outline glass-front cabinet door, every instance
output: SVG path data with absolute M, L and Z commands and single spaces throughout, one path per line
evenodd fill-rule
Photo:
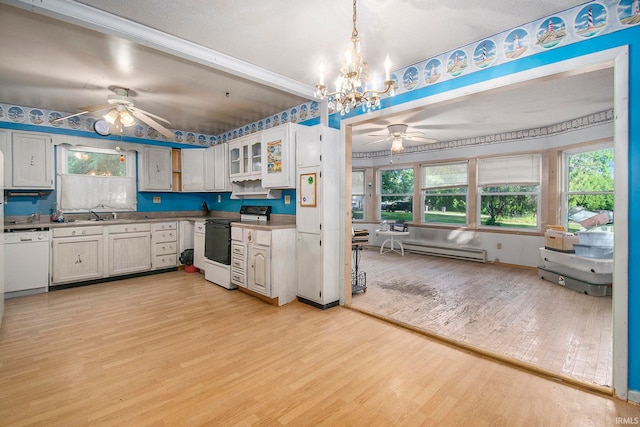
M 251 146 L 251 174 L 261 174 L 261 142 L 259 138 L 257 141 L 252 141 Z
M 242 160 L 243 164 L 242 169 L 242 174 L 245 175 L 249 174 L 251 170 L 250 168 L 250 164 L 251 158 L 249 155 L 249 146 L 245 144 L 243 144 L 242 149 Z
M 240 141 L 236 141 L 238 142 L 229 143 L 229 173 L 230 177 L 235 177 L 240 176 L 242 172 L 241 167 L 241 145 Z

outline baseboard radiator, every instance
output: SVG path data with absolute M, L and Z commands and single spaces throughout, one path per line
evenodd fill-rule
M 451 246 L 440 246 L 422 242 L 412 241 L 403 241 L 404 250 L 410 252 L 459 259 L 485 263 L 487 259 L 486 250 L 482 249 L 470 248 Z

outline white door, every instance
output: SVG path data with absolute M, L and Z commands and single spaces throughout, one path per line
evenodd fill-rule
M 143 167 L 142 173 L 144 178 L 142 188 L 144 190 L 171 191 L 172 173 L 171 149 L 162 147 L 150 147 L 144 146 L 143 153 L 144 158 L 142 163 Z
M 126 233 L 111 235 L 109 237 L 109 275 L 116 275 L 127 274 L 151 270 L 150 237 L 150 232 L 140 232 L 138 233 Z
M 271 297 L 270 280 L 270 248 L 268 247 L 255 245 L 249 245 L 249 252 L 248 279 L 248 288 L 255 292 Z
M 205 190 L 205 149 L 181 149 L 181 170 L 182 192 L 201 192 Z
M 36 188 L 40 189 L 53 188 L 53 147 L 50 135 L 42 134 L 21 133 L 17 132 L 12 134 L 12 180 L 11 187 L 16 188 Z
M 311 167 L 320 165 L 321 146 L 320 135 L 320 130 L 321 126 L 300 126 L 296 132 L 296 161 L 299 168 Z
M 88 236 L 86 237 L 80 237 L 61 239 L 54 239 L 52 246 L 52 263 L 53 267 L 52 276 L 52 283 L 61 283 L 94 279 L 99 278 L 103 276 L 103 236 Z
M 296 246 L 296 257 L 297 267 L 296 271 L 297 277 L 297 295 L 304 298 L 320 304 L 324 303 L 322 292 L 322 252 L 320 242 L 321 238 L 319 234 L 302 233 L 298 231 Z
M 199 233 L 195 232 L 194 235 L 194 266 L 199 269 L 203 270 L 205 269 L 204 254 L 205 241 L 205 237 L 204 233 Z
M 214 179 L 214 191 L 229 191 L 231 190 L 227 165 L 228 148 L 228 144 L 224 143 L 225 144 L 219 144 L 213 147 Z

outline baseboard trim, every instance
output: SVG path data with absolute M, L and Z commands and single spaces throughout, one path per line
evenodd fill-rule
M 145 276 L 174 271 L 178 271 L 178 267 L 172 267 L 168 268 L 136 273 L 95 279 L 87 281 L 75 282 L 49 286 L 49 291 L 54 291 L 67 289 L 91 285 L 96 284 L 109 282 L 132 278 Z
M 298 296 L 297 298 L 299 302 L 321 309 L 321 310 L 325 310 L 339 305 L 339 300 L 326 304 L 320 304 L 302 297 Z
M 627 395 L 628 399 L 628 401 L 636 404 L 640 404 L 640 391 L 636 390 L 629 390 Z

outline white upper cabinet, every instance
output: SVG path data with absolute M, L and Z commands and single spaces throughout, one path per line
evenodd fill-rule
M 186 192 L 201 192 L 205 191 L 205 165 L 206 149 L 181 149 L 181 178 L 182 186 L 181 191 Z
M 139 191 L 172 191 L 172 148 L 152 146 L 144 146 L 138 155 L 139 165 L 138 177 L 139 181 Z
M 261 179 L 262 165 L 262 161 L 261 138 L 260 133 L 255 133 L 235 140 L 229 144 L 229 175 L 231 181 L 257 180 Z
M 0 135 L 0 147 L 5 157 L 5 189 L 54 189 L 54 146 L 50 135 L 41 133 L 19 132 L 11 132 L 3 131 Z
M 287 123 L 261 132 L 262 168 L 261 172 L 262 180 L 262 186 L 265 188 L 295 188 L 295 145 L 296 133 L 298 125 Z
M 206 149 L 205 169 L 206 173 L 205 186 L 206 191 L 215 192 L 227 192 L 231 191 L 228 166 L 228 161 L 229 153 L 228 151 L 229 145 L 226 143 L 215 145 Z

